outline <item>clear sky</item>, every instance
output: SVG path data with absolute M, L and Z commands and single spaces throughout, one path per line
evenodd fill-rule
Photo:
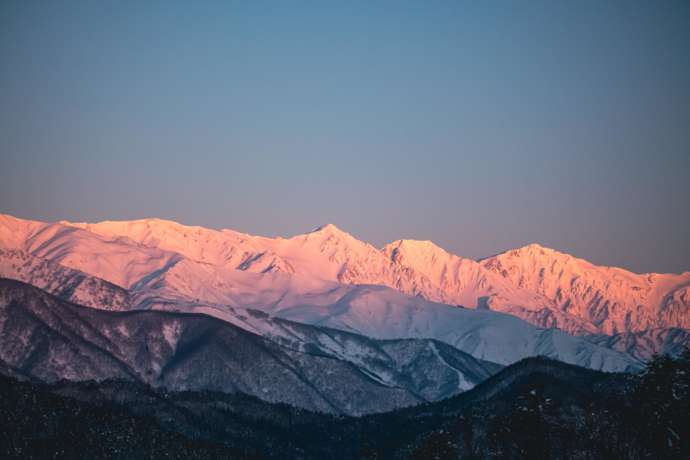
M 330 222 L 377 246 L 398 238 L 430 239 L 450 251 L 467 257 L 481 257 L 535 241 L 603 264 L 623 266 L 638 271 L 690 271 L 690 3 L 686 1 L 447 1 L 388 2 L 212 1 L 5 1 L 0 2 L 0 212 L 41 220 L 95 220 L 152 217 L 268 235 L 291 235 Z

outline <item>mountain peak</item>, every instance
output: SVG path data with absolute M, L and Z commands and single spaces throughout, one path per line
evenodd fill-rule
M 402 249 L 407 251 L 438 252 L 446 252 L 445 250 L 437 245 L 433 241 L 428 240 L 401 239 L 392 242 L 385 246 L 384 250 L 389 249 L 387 250 Z
M 575 258 L 569 254 L 546 247 L 538 243 L 531 243 L 524 246 L 508 250 L 487 258 L 480 259 L 479 262 L 489 263 L 493 260 L 500 260 L 504 261 L 513 260 L 530 260 L 540 264 L 552 263 L 556 261 L 563 263 Z
M 560 255 L 567 255 L 556 250 L 549 248 L 538 243 L 531 243 L 526 245 L 499 253 L 494 256 L 487 258 L 488 259 L 495 257 L 518 256 L 531 256 Z
M 441 265 L 442 266 L 457 257 L 450 254 L 442 248 L 438 246 L 430 240 L 408 240 L 404 239 L 395 241 L 382 248 L 382 251 L 391 261 L 413 267 L 429 275 L 435 270 L 430 267 Z
M 538 243 L 534 242 L 526 245 L 516 249 L 519 251 L 525 252 L 544 251 L 555 252 L 553 249 L 549 248 Z
M 347 234 L 347 233 L 339 228 L 334 224 L 330 223 L 327 223 L 327 224 L 320 226 L 316 228 L 312 231 L 309 233 L 337 234 Z

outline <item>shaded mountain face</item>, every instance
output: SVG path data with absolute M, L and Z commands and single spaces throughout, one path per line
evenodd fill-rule
M 604 374 L 540 358 L 531 358 L 509 366 L 472 390 L 445 401 L 366 418 L 359 422 L 363 433 L 373 429 L 379 434 L 365 449 L 374 458 L 606 458 L 622 458 L 631 459 L 654 458 L 683 459 L 690 455 L 690 445 L 685 441 L 690 433 L 690 397 L 688 381 L 690 356 L 687 352 L 677 360 L 663 358 L 653 361 L 642 375 Z
M 157 220 L 92 224 L 43 224 L 18 220 L 5 216 L 0 223 L 22 237 L 2 238 L 0 244 L 20 246 L 20 250 L 53 263 L 83 271 L 129 288 L 133 308 L 206 313 L 238 325 L 244 322 L 236 313 L 247 308 L 305 324 L 322 325 L 380 339 L 434 338 L 481 359 L 507 364 L 525 357 L 542 354 L 576 364 L 614 371 L 640 367 L 636 360 L 580 339 L 574 339 L 559 332 L 539 330 L 520 321 L 487 310 L 498 309 L 498 290 L 505 297 L 520 298 L 521 304 L 538 303 L 537 311 L 510 304 L 509 312 L 537 323 L 566 314 L 542 306 L 547 303 L 544 297 L 510 285 L 504 277 L 483 268 L 480 263 L 450 255 L 430 243 L 400 242 L 381 251 L 359 241 L 331 225 L 289 239 L 253 237 L 229 231 L 216 231 Z M 431 285 L 443 300 L 468 302 L 477 294 L 475 309 L 467 310 L 428 301 L 424 297 L 432 298 Z M 589 323 L 568 316 L 568 321 L 580 324 L 582 330 L 597 331 Z M 256 327 L 252 331 L 262 334 L 271 327 Z M 417 294 L 411 297 L 395 290 Z M 419 276 L 421 266 L 428 273 Z
M 643 361 L 649 360 L 656 354 L 663 354 L 673 356 L 679 356 L 685 349 L 690 348 L 690 330 L 674 328 L 668 329 L 654 329 L 638 332 L 630 332 L 611 335 L 600 335 L 588 337 L 590 341 L 621 352 L 627 353 L 636 358 Z
M 690 354 L 676 360 L 656 359 L 642 375 L 606 374 L 536 357 L 511 365 L 468 392 L 439 402 L 358 418 L 317 414 L 284 405 L 270 404 L 240 393 L 229 395 L 210 392 L 168 392 L 135 382 L 120 381 L 92 382 L 60 382 L 49 386 L 0 377 L 0 418 L 6 429 L 0 440 L 0 454 L 5 458 L 24 458 L 34 452 L 63 452 L 97 453 L 101 459 L 124 455 L 130 458 L 149 458 L 155 449 L 157 456 L 169 454 L 173 458 L 248 458 L 359 459 L 550 458 L 647 458 L 686 459 L 690 453 L 690 446 L 686 441 L 690 433 L 690 397 L 687 379 Z
M 316 411 L 356 415 L 383 411 L 450 396 L 472 387 L 498 370 L 502 366 L 476 359 L 442 343 L 428 340 L 377 341 L 350 333 L 275 320 L 270 323 L 278 340 L 270 340 L 209 316 L 155 311 L 111 312 L 82 307 L 63 301 L 29 285 L 12 280 L 0 279 L 0 360 L 20 374 L 48 382 L 64 379 L 79 381 L 119 378 L 177 390 L 210 390 L 250 394 L 270 402 L 282 402 Z
M 267 238 L 248 235 L 229 230 L 214 230 L 155 219 L 91 224 L 69 223 L 44 224 L 0 215 L 0 246 L 23 250 L 128 288 L 138 288 L 180 262 L 253 273 L 298 275 L 299 284 L 324 282 L 384 285 L 410 295 L 441 303 L 504 312 L 521 318 L 539 327 L 555 327 L 579 335 L 637 332 L 649 329 L 690 328 L 690 272 L 679 274 L 636 274 L 618 268 L 600 267 L 583 260 L 536 245 L 531 245 L 479 261 L 458 257 L 427 241 L 398 240 L 379 250 L 330 225 L 290 238 Z M 205 284 L 205 300 L 222 298 L 225 292 Z

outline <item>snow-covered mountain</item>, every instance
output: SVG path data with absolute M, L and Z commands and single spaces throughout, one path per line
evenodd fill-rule
M 679 274 L 637 274 L 618 268 L 597 266 L 581 259 L 533 244 L 478 261 L 453 255 L 429 241 L 398 240 L 380 249 L 360 241 L 330 223 L 312 232 L 287 239 L 256 237 L 228 230 L 218 231 L 153 219 L 149 220 L 90 224 L 66 224 L 98 235 L 110 241 L 125 237 L 141 246 L 180 254 L 191 260 L 257 273 L 276 272 L 301 274 L 308 277 L 350 284 L 374 284 L 388 286 L 410 295 L 419 295 L 431 301 L 474 308 L 486 308 L 518 316 L 540 327 L 556 327 L 575 334 L 636 332 L 654 328 L 690 328 L 690 272 Z
M 507 313 L 537 326 L 561 329 L 569 333 L 591 336 L 595 334 L 690 327 L 690 272 L 679 275 L 637 275 L 621 269 L 598 267 L 583 260 L 533 245 L 479 261 L 454 256 L 430 242 L 400 240 L 378 249 L 330 225 L 290 238 L 264 238 L 231 231 L 192 227 L 158 219 L 90 224 L 64 222 L 47 224 L 0 215 L 0 246 L 25 252 L 108 281 L 131 290 L 137 308 L 192 310 L 205 307 L 222 316 L 223 308 L 248 308 L 311 324 L 325 324 L 380 338 L 427 337 L 459 347 L 463 341 L 442 331 L 446 322 L 465 332 L 466 319 L 445 319 L 463 316 L 467 310 L 447 307 L 459 305 L 473 309 L 472 313 L 498 325 L 504 316 L 482 310 Z M 489 335 L 465 341 L 462 349 L 478 356 L 505 363 L 548 349 L 547 355 L 577 364 L 600 366 L 609 358 L 576 357 L 572 351 L 544 344 L 545 333 L 533 328 L 529 340 L 518 347 L 510 346 L 505 350 L 486 345 Z M 367 313 L 373 318 L 360 324 L 357 315 L 366 303 L 378 306 Z M 437 319 L 428 323 L 421 311 L 429 310 Z M 589 350 L 586 346 L 574 345 L 585 353 L 600 354 L 599 349 Z M 384 286 L 407 294 L 397 296 Z
M 588 321 L 560 309 L 555 308 L 551 299 L 539 292 L 525 288 L 489 269 L 479 262 L 451 254 L 429 241 L 399 240 L 384 247 L 383 251 L 393 264 L 400 267 L 407 280 L 397 285 L 400 290 L 439 302 L 462 305 L 470 308 L 487 309 L 507 313 L 521 318 L 540 327 L 554 327 L 576 334 L 597 332 L 597 328 Z
M 607 334 L 642 331 L 653 328 L 667 328 L 672 327 L 690 329 L 690 272 L 679 274 L 636 274 L 616 267 L 601 267 L 581 259 L 534 244 L 485 259 L 481 262 L 482 266 L 508 280 L 514 285 L 542 295 L 552 301 L 552 308 L 590 322 L 601 332 Z
M 21 373 L 48 382 L 64 379 L 83 380 L 116 378 L 139 381 L 176 390 L 212 390 L 250 394 L 270 402 L 283 402 L 313 410 L 354 415 L 391 410 L 395 408 L 449 397 L 474 386 L 499 370 L 501 366 L 477 359 L 443 343 L 430 340 L 379 341 L 349 333 L 279 320 L 268 320 L 277 340 L 270 340 L 209 316 L 155 311 L 112 312 L 78 306 L 61 300 L 37 288 L 17 281 L 0 278 L 0 362 Z M 253 311 L 243 313 L 254 317 L 256 323 L 267 319 Z
M 0 218 L 0 248 L 20 250 L 67 267 L 92 275 L 127 289 L 140 279 L 158 270 L 162 269 L 180 257 L 177 253 L 139 244 L 124 236 L 109 239 L 63 222 L 53 223 L 42 223 L 18 219 L 3 214 Z

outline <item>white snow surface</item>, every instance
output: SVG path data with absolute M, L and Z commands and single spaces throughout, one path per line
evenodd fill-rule
M 607 370 L 621 370 L 638 363 L 628 356 L 546 327 L 556 327 L 572 334 L 602 334 L 670 327 L 690 328 L 690 271 L 682 274 L 635 274 L 618 268 L 602 267 L 534 244 L 479 261 L 452 255 L 428 241 L 399 240 L 379 249 L 361 241 L 330 224 L 292 238 L 266 238 L 233 231 L 193 227 L 158 219 L 92 223 L 39 223 L 0 214 L 0 248 L 19 250 L 106 280 L 131 290 L 138 308 L 168 308 L 189 311 L 206 311 L 229 320 L 236 309 L 258 310 L 277 317 L 351 331 L 376 338 L 436 338 L 478 357 L 505 364 L 536 354 L 544 354 L 569 362 Z
M 256 273 L 288 273 L 310 278 L 349 284 L 367 284 L 384 285 L 410 295 L 418 295 L 432 301 L 471 308 L 486 308 L 511 314 L 541 327 L 556 327 L 573 334 L 614 333 L 672 327 L 690 329 L 690 272 L 679 274 L 636 274 L 616 267 L 600 267 L 578 258 L 533 244 L 479 261 L 450 254 L 430 241 L 399 240 L 378 249 L 329 224 L 308 233 L 288 238 L 268 238 L 248 235 L 230 230 L 214 230 L 155 219 L 65 225 L 94 233 L 109 241 L 117 241 L 124 238 L 143 247 L 178 254 L 189 260 Z M 166 264 L 171 256 L 158 255 Z M 138 274 L 132 273 L 127 279 L 136 279 Z

